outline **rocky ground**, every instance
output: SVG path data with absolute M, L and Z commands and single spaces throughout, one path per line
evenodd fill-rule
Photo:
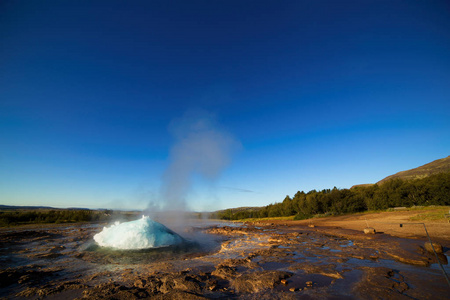
M 363 233 L 362 229 L 319 226 L 300 222 L 265 222 L 265 223 L 195 226 L 185 232 L 194 238 L 190 242 L 178 247 L 144 251 L 113 251 L 97 247 L 92 240 L 93 235 L 101 230 L 103 226 L 92 224 L 84 224 L 53 226 L 34 226 L 0 230 L 0 297 L 10 299 L 130 299 L 141 298 L 164 299 L 200 299 L 204 298 L 223 299 L 233 298 L 250 299 L 448 299 L 450 289 L 435 256 L 424 248 L 425 238 L 408 239 L 383 233 L 371 235 Z M 448 275 L 450 272 L 447 257 L 450 253 L 450 240 L 442 237 L 439 241 L 443 247 L 443 253 L 438 256 Z

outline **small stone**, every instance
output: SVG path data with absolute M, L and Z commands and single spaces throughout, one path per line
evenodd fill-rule
M 281 282 L 283 285 L 287 285 L 288 281 L 286 279 L 282 279 Z
M 308 227 L 314 228 L 315 226 L 316 225 L 310 224 L 309 223 Z
M 375 234 L 376 232 L 377 231 L 373 228 L 368 227 L 370 228 L 365 228 L 364 231 L 365 234 Z
M 141 279 L 137 279 L 134 283 L 134 287 L 140 288 L 144 288 L 145 286 L 145 281 Z
M 295 287 L 291 287 L 289 290 L 289 291 L 294 292 L 297 290 Z
M 313 282 L 311 281 L 307 281 L 306 284 L 308 286 L 312 286 L 313 284 Z

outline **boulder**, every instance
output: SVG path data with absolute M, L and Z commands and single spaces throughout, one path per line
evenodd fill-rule
M 373 228 L 367 227 L 369 228 L 365 228 L 364 231 L 365 234 L 375 234 L 376 232 L 377 231 Z

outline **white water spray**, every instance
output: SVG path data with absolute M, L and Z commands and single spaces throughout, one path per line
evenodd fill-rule
M 117 222 L 109 227 L 105 227 L 102 231 L 94 236 L 94 240 L 101 246 L 124 250 L 154 248 L 165 247 L 179 244 L 184 241 L 180 236 L 163 225 L 150 219 L 150 218 L 144 215 L 141 219 L 133 221 L 121 223 Z

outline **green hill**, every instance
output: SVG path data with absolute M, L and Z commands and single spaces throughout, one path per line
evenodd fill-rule
M 399 172 L 395 174 L 389 176 L 377 182 L 377 184 L 381 184 L 386 182 L 392 179 L 396 179 L 396 178 L 404 180 L 408 180 L 421 179 L 439 173 L 450 172 L 450 156 L 440 159 L 434 161 L 419 167 L 412 169 L 404 171 Z

